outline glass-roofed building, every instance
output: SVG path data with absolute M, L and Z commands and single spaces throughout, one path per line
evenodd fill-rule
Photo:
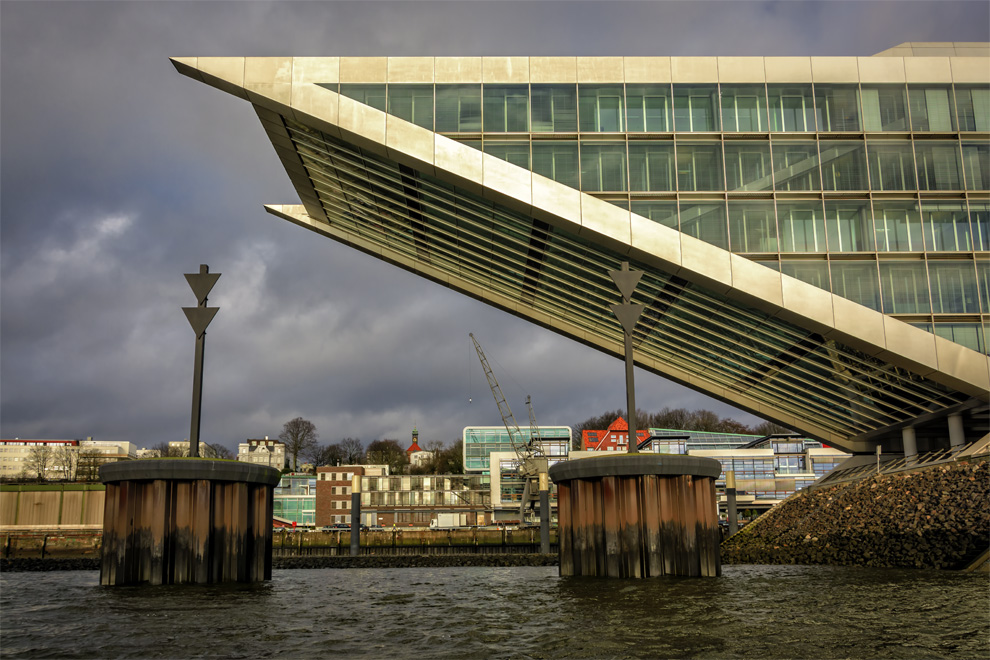
M 672 57 L 172 58 L 178 71 L 252 103 L 302 203 L 265 207 L 272 214 L 615 356 L 622 354 L 621 328 L 606 306 L 619 298 L 607 272 L 625 261 L 644 274 L 633 300 L 647 306 L 634 331 L 637 366 L 827 443 L 857 453 L 922 451 L 975 440 L 986 433 L 989 374 L 987 334 L 990 317 L 990 46 L 969 44 L 904 44 L 870 57 Z

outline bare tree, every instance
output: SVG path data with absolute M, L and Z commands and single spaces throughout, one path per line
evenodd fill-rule
M 342 439 L 338 445 L 342 453 L 342 459 L 344 463 L 353 465 L 363 463 L 365 454 L 364 448 L 363 444 L 359 438 L 354 438 L 349 437 Z
M 279 438 L 286 446 L 286 450 L 292 457 L 292 468 L 294 472 L 298 467 L 298 456 L 307 454 L 317 443 L 318 436 L 315 424 L 301 417 L 297 417 L 285 423 Z
M 775 434 L 780 434 L 793 433 L 793 431 L 785 427 L 770 421 L 764 421 L 753 429 L 753 433 L 765 436 Z
M 391 439 L 384 439 L 371 442 L 366 453 L 366 461 L 370 464 L 381 464 L 388 465 L 391 474 L 401 474 L 408 463 L 408 458 L 406 453 L 399 444 L 397 440 Z
M 179 447 L 174 447 L 164 440 L 150 447 L 151 451 L 155 453 L 155 457 L 162 458 L 169 458 L 184 457 L 188 455 L 188 449 L 183 449 Z
M 34 446 L 30 451 L 26 460 L 28 470 L 36 473 L 38 479 L 43 481 L 47 479 L 47 475 L 48 469 L 52 466 L 55 457 L 53 448 L 46 443 L 41 443 Z
M 76 479 L 76 474 L 79 455 L 78 447 L 74 447 L 69 445 L 60 445 L 54 452 L 53 466 L 57 471 L 63 480 L 70 481 Z
M 200 449 L 200 453 L 203 458 L 224 459 L 234 459 L 234 454 L 230 449 L 218 443 L 202 443 Z
M 332 444 L 328 445 L 315 445 L 305 456 L 315 467 L 326 466 L 334 466 L 343 462 L 344 458 L 344 452 L 338 444 Z

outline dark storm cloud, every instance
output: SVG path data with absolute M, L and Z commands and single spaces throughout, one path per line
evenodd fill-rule
M 424 437 L 452 441 L 467 424 L 499 424 L 499 417 L 467 335 L 478 335 L 519 418 L 525 419 L 524 396 L 532 393 L 540 423 L 568 424 L 625 404 L 620 362 L 269 216 L 261 204 L 295 202 L 293 191 L 249 105 L 175 73 L 168 56 L 223 55 L 703 55 L 868 55 L 906 41 L 986 41 L 990 16 L 986 2 L 706 2 L 238 3 L 0 2 L 0 187 L 0 433 L 5 437 L 92 437 L 130 440 L 141 446 L 188 436 L 193 335 L 178 307 L 194 304 L 181 274 L 206 263 L 223 274 L 210 302 L 221 307 L 207 340 L 203 438 L 232 446 L 247 437 L 278 434 L 283 422 L 299 414 L 315 421 L 325 441 L 347 436 L 407 438 L 414 423 Z M 709 407 L 749 422 L 753 418 L 643 372 L 636 372 L 640 407 Z

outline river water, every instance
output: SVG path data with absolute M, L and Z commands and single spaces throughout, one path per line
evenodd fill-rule
M 666 578 L 637 581 L 558 577 L 556 567 L 522 568 L 368 569 L 276 570 L 271 583 L 227 586 L 99 587 L 97 571 L 0 574 L 0 655 L 4 658 L 49 657 L 82 658 L 184 658 L 188 657 L 285 658 L 498 658 L 990 658 L 990 579 L 987 575 L 817 566 L 725 566 L 719 579 Z

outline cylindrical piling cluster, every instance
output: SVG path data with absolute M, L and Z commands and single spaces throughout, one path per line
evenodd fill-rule
M 676 455 L 637 453 L 587 458 L 559 463 L 551 468 L 550 475 L 558 487 L 560 576 L 588 576 L 640 578 L 668 575 L 713 577 L 720 575 L 719 535 L 715 481 L 721 471 L 721 464 L 714 459 Z
M 251 582 L 271 579 L 273 489 L 280 477 L 278 470 L 250 464 L 200 459 L 161 459 L 107 464 L 100 469 L 101 479 L 106 485 L 101 581 L 102 585 Z

